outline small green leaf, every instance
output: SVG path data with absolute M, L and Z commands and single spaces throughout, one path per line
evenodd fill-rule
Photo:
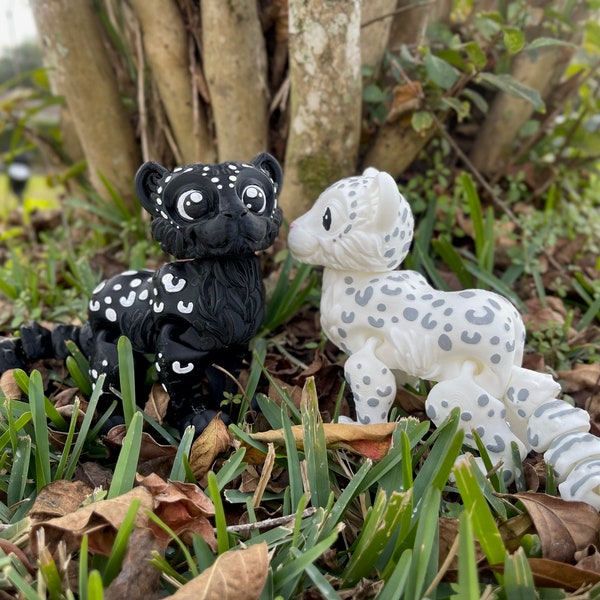
M 511 95 L 531 102 L 536 110 L 543 112 L 545 107 L 544 103 L 538 91 L 526 86 L 518 81 L 512 76 L 507 74 L 496 75 L 488 72 L 478 74 L 478 79 L 487 83 L 498 89 Z
M 511 55 L 520 52 L 523 48 L 525 44 L 525 37 L 522 31 L 516 28 L 512 28 L 506 27 L 504 31 L 503 41 L 507 49 Z
M 418 111 L 413 113 L 411 120 L 411 124 L 413 128 L 416 132 L 424 132 L 431 128 L 433 124 L 433 119 L 430 113 L 426 111 Z
M 555 38 L 540 37 L 527 44 L 523 49 L 527 51 L 545 47 L 560 46 L 564 46 L 569 47 L 576 48 L 577 46 L 571 42 L 566 41 Z
M 585 24 L 585 44 L 593 46 L 596 50 L 600 50 L 600 24 L 597 22 L 590 19 Z
M 461 122 L 470 115 L 470 104 L 465 101 L 461 101 L 457 98 L 451 97 L 442 98 L 442 103 L 445 104 L 455 111 L 459 122 Z
M 363 90 L 363 101 L 369 103 L 381 103 L 386 101 L 387 99 L 386 95 L 380 87 L 374 84 L 371 84 L 366 86 Z
M 472 41 L 473 42 L 469 42 L 463 46 L 468 58 L 473 64 L 477 69 L 482 69 L 486 66 L 487 62 L 487 57 L 485 53 L 481 48 L 476 42 Z
M 435 84 L 445 90 L 449 89 L 456 83 L 460 76 L 460 72 L 447 62 L 434 55 L 428 50 L 425 56 L 424 63 L 429 79 Z

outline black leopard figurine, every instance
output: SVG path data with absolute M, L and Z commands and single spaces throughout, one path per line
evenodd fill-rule
M 63 336 L 77 341 L 89 358 L 91 379 L 95 385 L 102 372 L 105 376 L 99 409 L 107 407 L 114 398 L 111 388 L 119 388 L 117 342 L 123 334 L 130 339 L 134 351 L 136 382 L 144 381 L 149 365 L 146 356 L 154 356 L 158 379 L 170 396 L 166 421 L 181 430 L 192 424 L 199 433 L 217 412 L 225 391 L 237 391 L 235 383 L 227 374 L 238 375 L 250 343 L 263 323 L 265 298 L 258 252 L 270 247 L 278 234 L 283 215 L 277 203 L 282 184 L 282 170 L 276 159 L 262 152 L 249 163 L 196 164 L 178 167 L 171 171 L 152 161 L 142 164 L 135 177 L 135 190 L 142 205 L 152 216 L 152 234 L 162 249 L 177 259 L 156 270 L 126 271 L 103 282 L 95 289 L 89 303 L 88 322 L 81 330 L 57 331 L 53 337 L 37 324 L 22 328 L 21 337 L 0 341 L 0 370 L 22 366 L 23 360 L 43 352 L 36 347 L 64 348 Z

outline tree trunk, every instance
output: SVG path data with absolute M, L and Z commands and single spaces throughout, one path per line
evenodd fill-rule
M 328 185 L 355 172 L 359 142 L 361 113 L 360 0 L 290 0 L 290 72 L 291 88 L 290 127 L 286 151 L 285 168 L 286 180 L 282 197 L 282 207 L 286 218 L 290 221 L 310 208 L 317 197 Z
M 56 87 L 64 95 L 87 160 L 92 184 L 98 193 L 104 197 L 109 197 L 106 188 L 99 177 L 99 173 L 105 176 L 129 208 L 137 212 L 138 206 L 133 189 L 133 177 L 140 163 L 139 151 L 133 129 L 123 106 L 114 76 L 114 71 L 104 47 L 103 35 L 98 14 L 94 10 L 91 0 L 34 0 L 32 5 L 36 22 L 44 48 L 45 59 L 54 69 L 52 73 Z
M 214 158 L 214 147 L 208 132 L 204 113 L 199 111 L 194 115 L 192 85 L 189 60 L 189 36 L 182 16 L 175 2 L 171 0 L 131 0 L 132 7 L 140 23 L 143 38 L 144 52 L 147 59 L 178 148 L 181 162 L 187 163 L 202 162 L 212 162 Z M 192 126 L 195 122 L 197 130 L 194 135 Z
M 267 150 L 268 141 L 268 108 L 267 63 L 264 38 L 262 33 L 255 0 L 201 0 L 204 70 L 209 90 L 216 131 L 219 160 L 249 160 L 258 152 Z
M 362 65 L 372 68 L 374 78 L 377 74 L 388 46 L 391 28 L 394 19 L 393 14 L 398 0 L 369 0 L 363 2 L 361 22 L 361 55 Z
M 495 97 L 485 120 L 479 129 L 470 156 L 474 166 L 487 175 L 502 171 L 507 167 L 514 152 L 514 143 L 520 129 L 533 113 L 535 107 L 529 102 L 500 91 Z M 525 85 L 539 92 L 543 99 L 548 95 L 557 79 L 564 71 L 572 52 L 562 47 L 550 47 L 538 50 L 535 59 L 527 53 L 521 53 L 515 58 L 511 71 L 512 76 Z

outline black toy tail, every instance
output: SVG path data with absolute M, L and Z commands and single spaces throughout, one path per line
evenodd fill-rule
M 20 326 L 20 337 L 10 337 L 0 338 L 0 373 L 17 368 L 26 369 L 28 364 L 41 359 L 55 358 L 64 361 L 69 354 L 66 342 L 73 341 L 87 357 L 91 347 L 91 330 L 87 324 L 81 327 L 67 324 L 58 324 L 51 330 L 34 321 L 33 323 Z

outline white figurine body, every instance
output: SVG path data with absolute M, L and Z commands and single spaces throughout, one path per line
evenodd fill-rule
M 427 397 L 426 412 L 438 426 L 458 405 L 467 443 L 474 447 L 472 430 L 477 430 L 493 461 L 503 460 L 505 480 L 510 481 L 514 474 L 510 443 L 517 442 L 522 459 L 530 449 L 551 454 L 565 498 L 585 499 L 600 508 L 600 488 L 578 485 L 568 476 L 585 457 L 574 456 L 572 438 L 561 443 L 562 435 L 586 436 L 586 453 L 592 440 L 600 457 L 600 440 L 589 434 L 589 414 L 555 398 L 561 389 L 551 376 L 521 368 L 526 329 L 516 308 L 501 295 L 482 290 L 446 292 L 433 289 L 419 272 L 396 270 L 408 253 L 415 223 L 409 206 L 389 174 L 368 168 L 362 176 L 344 178 L 323 192 L 311 210 L 290 225 L 289 249 L 299 261 L 324 266 L 320 322 L 328 338 L 349 355 L 344 371 L 354 396 L 358 421 L 363 424 L 385 422 L 398 385 L 417 378 L 437 382 Z M 591 473 L 600 481 L 600 460 L 578 471 Z

